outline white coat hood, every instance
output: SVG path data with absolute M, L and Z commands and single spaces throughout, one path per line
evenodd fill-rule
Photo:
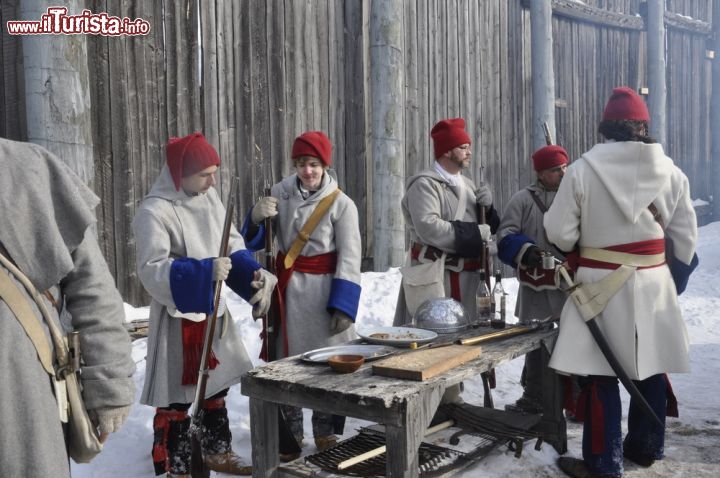
M 606 188 L 624 216 L 632 223 L 636 223 L 639 216 L 658 196 L 664 190 L 664 186 L 670 179 L 675 166 L 672 159 L 666 156 L 660 144 L 648 144 L 640 142 L 610 142 L 595 145 L 591 150 L 585 153 L 582 157 L 596 174 L 601 184 Z M 631 196 L 627 191 L 635 191 Z

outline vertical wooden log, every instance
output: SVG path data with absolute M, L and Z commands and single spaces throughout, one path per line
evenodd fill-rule
M 532 133 L 531 149 L 534 151 L 546 144 L 541 126 L 543 122 L 547 122 L 552 135 L 556 138 L 555 127 L 555 83 L 553 69 L 552 7 L 550 0 L 539 0 L 530 2 L 531 48 L 532 87 L 533 101 L 531 129 Z
M 373 182 L 374 270 L 385 271 L 388 267 L 401 265 L 404 254 L 404 220 L 399 206 L 404 192 L 404 79 L 403 56 L 403 4 L 387 0 L 374 0 L 371 5 L 370 26 L 371 98 L 372 116 L 372 159 L 374 167 Z
M 715 221 L 720 220 L 720 2 L 716 1 L 712 5 L 713 49 L 715 54 L 712 64 L 712 77 L 711 118 L 710 122 L 712 141 L 711 147 L 712 177 L 710 192 L 713 196 L 713 218 Z
M 650 127 L 650 134 L 667 149 L 666 109 L 667 99 L 665 48 L 665 29 L 664 22 L 665 0 L 648 0 L 647 24 L 647 56 L 648 68 L 649 108 L 651 118 Z
M 25 35 L 22 39 L 27 125 L 27 139 L 48 149 L 60 158 L 87 184 L 91 184 L 94 180 L 92 130 L 91 125 L 89 79 L 87 59 L 87 38 L 83 35 L 55 35 L 50 39 L 44 35 Z M 45 12 L 50 3 L 42 0 L 26 0 L 21 3 L 20 14 L 23 20 L 38 21 Z M 66 2 L 69 14 L 79 14 L 84 7 L 84 2 L 77 0 Z

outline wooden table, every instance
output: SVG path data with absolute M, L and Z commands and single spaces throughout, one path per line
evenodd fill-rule
M 279 478 L 277 407 L 279 403 L 377 422 L 385 426 L 387 449 L 387 477 L 418 477 L 417 453 L 424 431 L 428 427 L 446 388 L 491 369 L 502 363 L 539 348 L 543 350 L 543 360 L 546 364 L 557 334 L 556 329 L 537 331 L 481 345 L 483 352 L 480 357 L 423 382 L 389 378 L 371 374 L 371 362 L 352 374 L 337 374 L 325 365 L 304 363 L 295 356 L 259 367 L 247 373 L 241 380 L 242 393 L 250 398 L 250 406 L 253 476 L 260 478 Z M 544 415 L 539 427 L 545 441 L 562 453 L 567 450 L 565 422 L 562 412 L 561 388 L 556 374 L 545 366 L 544 377 Z M 477 334 L 484 333 L 482 327 Z

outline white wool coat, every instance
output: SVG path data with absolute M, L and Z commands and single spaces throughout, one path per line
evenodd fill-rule
M 332 305 L 338 280 L 344 281 L 358 296 L 351 295 L 348 305 L 356 311 L 360 292 L 362 251 L 357 208 L 353 201 L 342 191 L 336 198 L 313 232 L 301 253 L 304 256 L 314 256 L 337 251 L 337 265 L 335 273 L 323 274 L 311 274 L 294 271 L 287 287 L 285 299 L 289 355 L 294 355 L 318 348 L 344 343 L 356 337 L 354 326 L 338 334 L 330 334 L 331 313 L 327 309 Z M 337 182 L 326 172 L 318 191 L 306 199 L 301 196 L 296 173 L 271 187 L 271 195 L 278 199 L 278 213 L 274 221 L 275 240 L 280 251 L 286 254 L 300 231 L 320 201 L 339 188 Z M 284 340 L 281 333 L 277 340 L 278 356 L 283 356 L 282 345 Z M 354 319 L 355 315 L 351 310 L 344 310 Z
M 563 250 L 571 250 L 575 245 L 596 248 L 662 238 L 664 232 L 648 209 L 649 204 L 654 203 L 667 226 L 666 233 L 674 242 L 676 258 L 685 264 L 691 264 L 697 237 L 696 217 L 691 201 L 688 179 L 664 152 L 661 145 L 636 142 L 610 142 L 596 145 L 568 168 L 553 204 L 545 216 L 544 223 L 549 239 Z M 661 372 L 689 372 L 688 338 L 679 307 L 677 292 L 667 265 L 636 271 L 595 320 L 631 379 L 641 380 Z M 615 376 L 612 370 L 596 344 L 572 301 L 568 299 L 562 311 L 559 337 L 549 365 L 562 373 Z M 599 281 L 611 270 L 580 267 L 576 275 L 576 281 L 587 283 Z
M 169 171 L 166 165 L 141 205 L 133 221 L 137 252 L 137 269 L 139 278 L 152 298 L 151 302 L 145 380 L 140 402 L 155 407 L 166 407 L 171 403 L 191 403 L 194 399 L 195 385 L 182 385 L 183 357 L 182 332 L 182 319 L 170 316 L 168 307 L 177 308 L 170 287 L 170 271 L 174 260 L 183 257 L 202 259 L 218 256 L 224 223 L 225 209 L 215 188 L 210 188 L 206 194 L 190 196 L 182 191 L 176 191 Z M 220 363 L 209 375 L 206 398 L 224 389 L 240 382 L 241 375 L 252 368 L 252 363 L 228 312 L 224 318 L 218 317 L 212 349 Z M 245 248 L 244 240 L 233 226 L 228 247 L 231 253 Z M 224 328 L 226 333 L 221 337 Z

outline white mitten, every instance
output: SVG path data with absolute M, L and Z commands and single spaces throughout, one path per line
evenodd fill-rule
M 478 224 L 478 227 L 480 235 L 483 241 L 486 242 L 488 241 L 491 235 L 491 229 L 489 225 L 485 224 Z
M 331 334 L 337 334 L 342 332 L 349 328 L 353 323 L 352 319 L 348 315 L 343 312 L 339 310 L 335 310 L 331 319 L 330 326 L 330 330 Z
M 492 194 L 488 186 L 484 185 L 478 188 L 475 192 L 476 200 L 477 204 L 484 207 L 489 207 L 493 204 L 493 199 Z
M 253 208 L 251 214 L 251 219 L 254 224 L 260 224 L 264 219 L 273 217 L 278 214 L 277 207 L 278 202 L 277 198 L 269 196 L 260 198 Z
M 264 269 L 259 269 L 255 272 L 254 279 L 251 283 L 251 287 L 258 290 L 248 302 L 253 305 L 252 316 L 256 319 L 266 315 L 271 305 L 272 293 L 277 283 L 278 279 L 271 273 Z
M 221 257 L 213 260 L 213 268 L 212 273 L 213 277 L 213 281 L 223 281 L 227 279 L 229 273 L 232 268 L 232 263 L 230 257 Z
M 116 407 L 100 408 L 87 411 L 92 421 L 96 426 L 101 434 L 107 434 L 117 432 L 127 419 L 132 406 L 128 406 Z

